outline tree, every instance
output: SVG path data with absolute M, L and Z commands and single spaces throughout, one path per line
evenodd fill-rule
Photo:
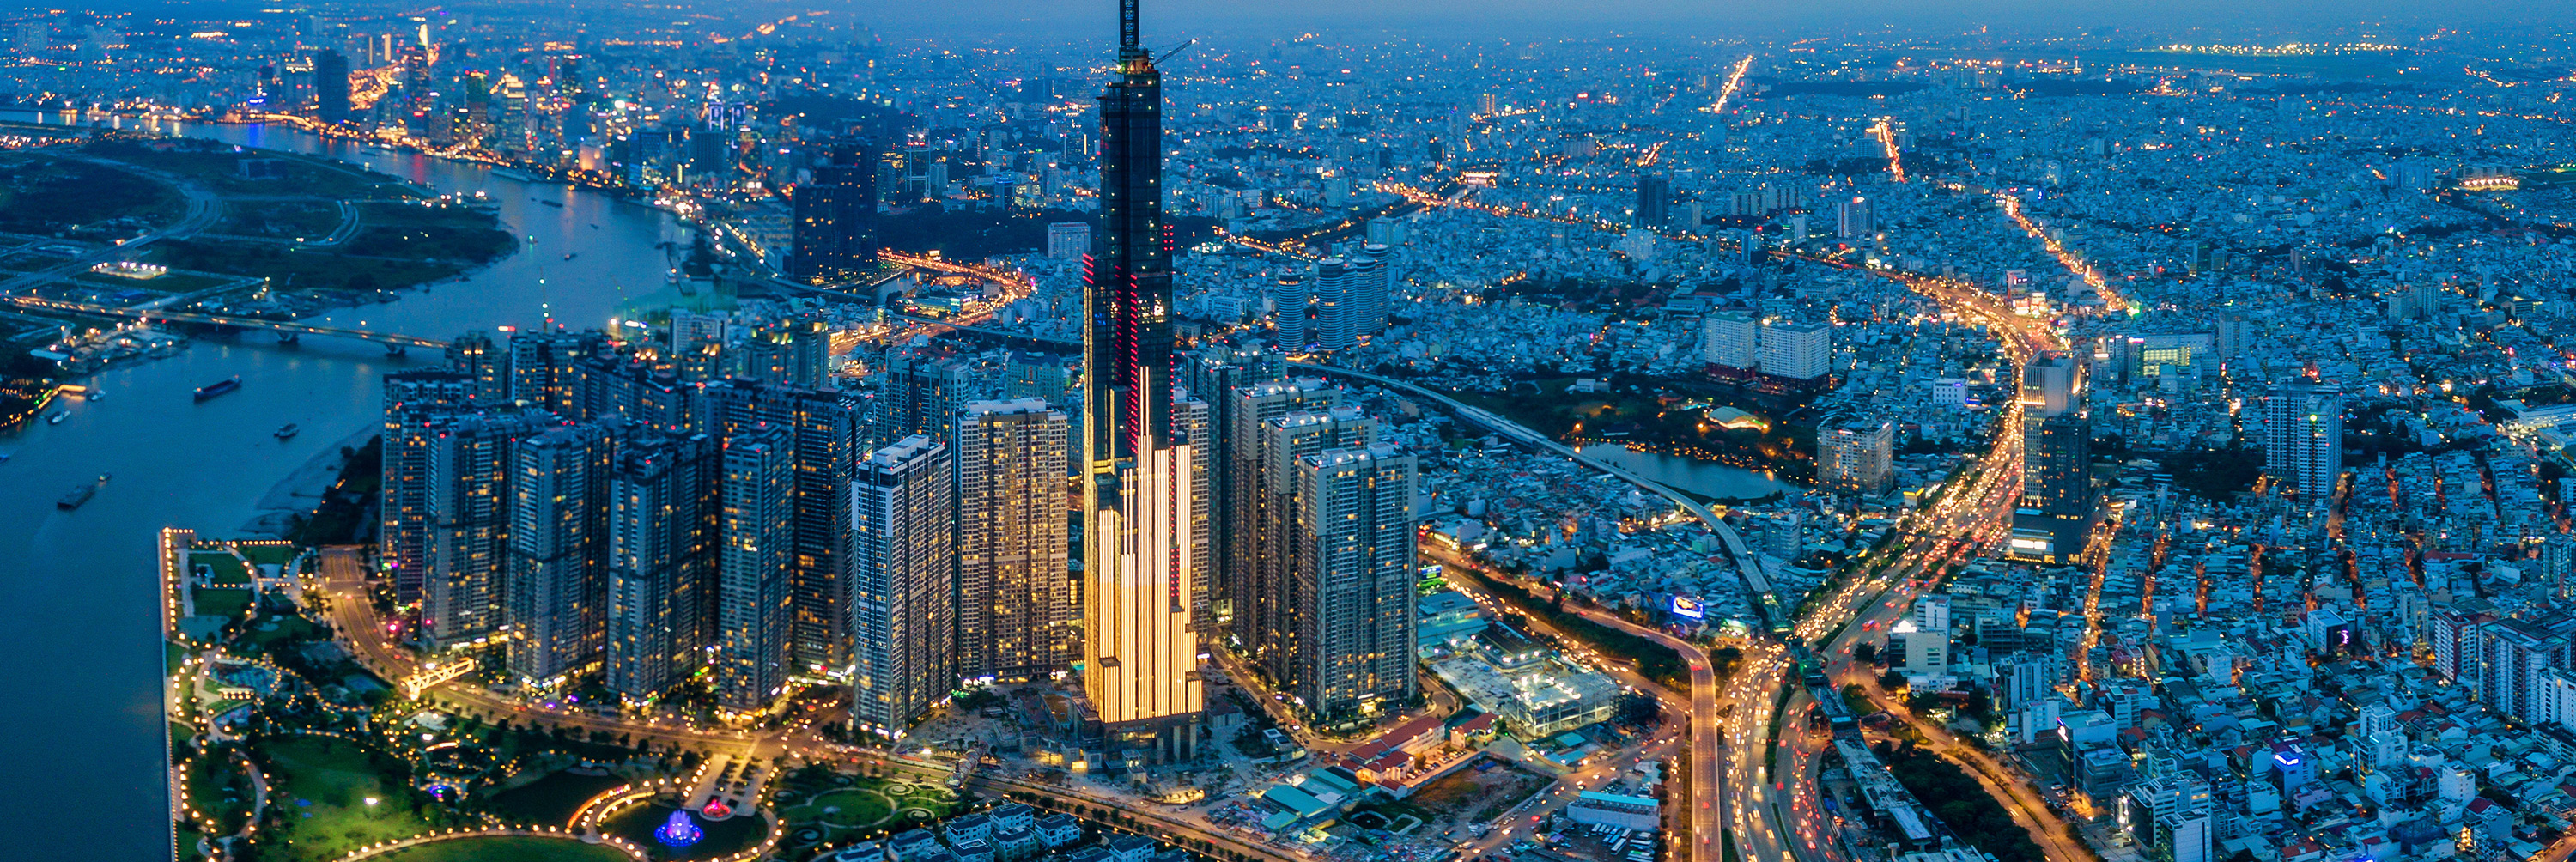
M 1855 661 L 1866 663 L 1876 663 L 1878 659 L 1878 648 L 1874 643 L 1864 642 L 1855 646 L 1853 650 L 1853 657 Z
M 1892 669 L 1881 674 L 1877 681 L 1881 688 L 1892 692 L 1907 684 L 1906 676 L 1902 673 Z

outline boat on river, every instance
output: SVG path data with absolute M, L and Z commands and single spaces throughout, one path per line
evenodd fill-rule
M 102 473 L 93 483 L 78 486 L 57 500 L 57 507 L 64 510 L 76 509 L 90 500 L 100 488 L 104 486 L 111 478 L 110 474 Z
M 241 378 L 237 376 L 221 381 L 197 388 L 194 395 L 195 399 L 200 401 L 226 394 L 238 389 L 241 384 Z
M 67 411 L 58 409 L 48 414 L 44 420 L 49 424 L 59 424 L 67 418 Z
M 274 431 L 273 436 L 280 440 L 286 440 L 294 437 L 301 432 L 298 425 L 294 423 L 289 423 Z

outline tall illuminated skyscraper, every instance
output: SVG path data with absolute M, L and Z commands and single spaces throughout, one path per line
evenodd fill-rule
M 1197 669 L 1198 633 L 1192 623 L 1192 601 L 1202 566 L 1192 537 L 1200 508 L 1194 446 L 1173 428 L 1170 233 L 1162 218 L 1161 86 L 1150 52 L 1139 44 L 1137 0 L 1121 0 L 1118 75 L 1101 96 L 1099 227 L 1085 263 L 1084 469 L 1083 496 L 1085 573 L 1084 677 L 1086 693 L 1109 731 L 1130 746 L 1153 749 L 1163 759 L 1189 758 L 1204 694 Z

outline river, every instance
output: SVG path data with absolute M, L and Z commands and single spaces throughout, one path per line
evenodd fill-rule
M 1593 443 L 1579 447 L 1582 453 L 1617 465 L 1643 477 L 1668 486 L 1714 498 L 1756 499 L 1777 492 L 1797 493 L 1799 486 L 1772 478 L 1764 473 L 1675 455 L 1631 450 L 1617 443 Z
M 112 369 L 86 381 L 105 393 L 96 403 L 63 398 L 69 417 L 58 426 L 32 421 L 0 438 L 0 546 L 0 657 L 0 690 L 9 693 L 0 714 L 0 785 L 16 789 L 23 801 L 0 814 L 9 858 L 164 859 L 168 833 L 160 694 L 163 659 L 156 602 L 155 532 L 165 526 L 189 527 L 214 538 L 234 536 L 273 485 L 341 441 L 379 422 L 378 376 L 385 371 L 440 362 L 434 350 L 393 357 L 373 343 L 312 337 L 282 346 L 263 332 L 200 340 L 178 356 Z M 299 131 L 252 126 L 192 126 L 165 131 L 344 159 L 445 192 L 487 191 L 507 227 L 534 244 L 469 278 L 386 304 L 344 309 L 313 321 L 443 339 L 472 328 L 541 325 L 548 315 L 572 328 L 604 325 L 621 298 L 660 290 L 669 273 L 661 242 L 687 240 L 687 230 L 662 212 L 603 194 L 497 178 L 476 166 L 325 141 Z M 87 506 L 65 513 L 54 506 L 57 497 L 103 472 L 114 477 Z M 241 390 L 203 403 L 192 400 L 195 386 L 239 375 Z M 290 421 L 302 434 L 282 443 L 271 432 Z M 0 116 L 27 122 L 30 112 L 0 112 Z

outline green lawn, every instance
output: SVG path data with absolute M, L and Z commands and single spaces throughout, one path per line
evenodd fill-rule
M 878 778 L 832 775 L 817 782 L 790 780 L 772 798 L 786 829 L 782 850 L 837 846 L 870 835 L 945 818 L 955 810 L 955 799 L 944 787 Z
M 420 834 L 433 828 L 410 810 L 401 788 L 387 785 L 371 768 L 366 752 L 353 743 L 330 737 L 298 736 L 275 741 L 265 746 L 274 782 L 272 802 L 285 814 L 283 859 L 322 861 L 335 859 L 361 845 Z M 372 807 L 364 803 L 370 796 L 380 801 Z
M 622 862 L 627 858 L 623 854 L 604 846 L 590 845 L 571 839 L 513 837 L 479 837 L 449 840 L 409 848 L 376 858 L 390 862 Z
M 189 761 L 186 773 L 189 799 L 192 808 L 211 817 L 217 834 L 233 834 L 243 825 L 253 801 L 254 792 L 247 777 L 228 755 L 221 751 L 203 754 Z
M 247 544 L 241 547 L 242 554 L 254 563 L 284 565 L 289 562 L 296 556 L 298 550 L 294 545 L 282 544 Z
M 244 618 L 251 602 L 251 595 L 249 589 L 235 588 L 209 588 L 195 590 L 195 609 L 198 615 L 231 617 L 237 619 Z
M 192 573 L 199 565 L 210 569 L 209 583 L 225 586 L 241 586 L 249 583 L 249 573 L 240 560 L 229 553 L 219 552 L 195 552 L 190 555 L 190 564 Z
M 296 613 L 267 615 L 242 633 L 242 639 L 251 645 L 264 648 L 275 642 L 284 641 L 288 642 L 321 639 L 321 630 L 319 626 Z
M 528 784 L 496 794 L 490 800 L 491 810 L 509 823 L 557 825 L 567 824 L 580 804 L 597 794 L 627 782 L 614 776 L 590 776 L 559 770 Z
M 336 202 L 328 200 L 227 201 L 224 221 L 215 228 L 215 232 L 274 238 L 319 240 L 329 234 L 342 222 Z
M 47 234 L 70 227 L 119 218 L 136 218 L 150 224 L 168 224 L 185 212 L 185 199 L 178 190 L 161 181 L 131 171 L 65 157 L 62 153 L 27 152 L 0 159 L 0 230 Z

